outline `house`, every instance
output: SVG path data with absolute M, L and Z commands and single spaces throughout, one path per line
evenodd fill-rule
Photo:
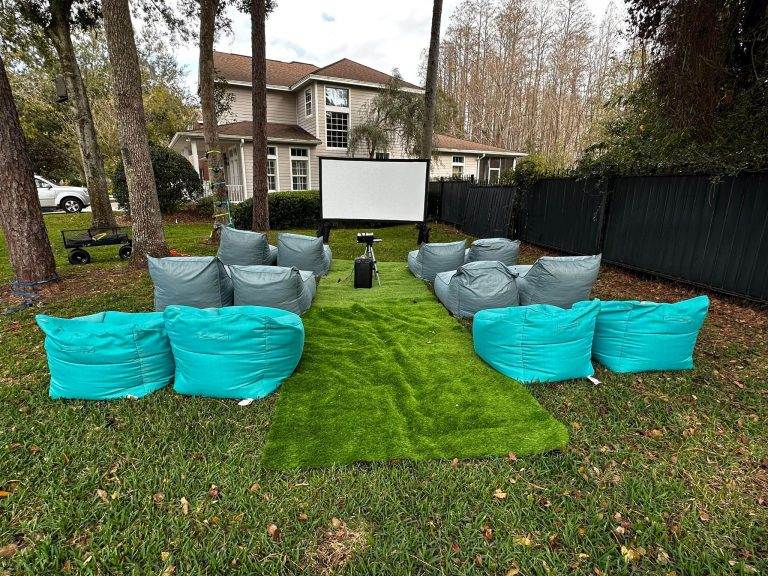
M 319 184 L 318 158 L 322 156 L 347 157 L 348 132 L 355 124 L 365 121 L 368 105 L 379 91 L 393 78 L 389 75 L 348 59 L 342 59 L 324 67 L 302 62 L 285 62 L 267 59 L 266 63 L 267 89 L 268 186 L 269 191 L 317 189 Z M 226 179 L 232 201 L 240 201 L 252 195 L 252 152 L 251 57 L 221 52 L 214 52 L 214 67 L 229 102 L 228 111 L 220 117 L 219 135 L 225 163 Z M 505 168 L 514 167 L 516 159 L 526 154 L 440 134 L 436 138 L 436 156 L 432 162 L 432 178 L 459 176 L 494 182 Z M 194 128 L 174 135 L 169 146 L 185 156 L 206 180 L 205 143 L 200 125 Z M 390 150 L 377 152 L 376 158 L 402 158 L 408 156 L 402 145 L 396 143 Z M 423 94 L 423 88 L 404 82 L 402 90 Z

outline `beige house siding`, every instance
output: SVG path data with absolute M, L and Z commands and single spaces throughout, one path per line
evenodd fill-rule
M 267 121 L 276 123 L 295 124 L 297 118 L 295 102 L 296 98 L 294 94 L 288 92 L 274 91 L 267 91 Z M 229 112 L 218 121 L 223 124 L 241 121 L 252 121 L 252 96 L 250 88 L 237 86 L 228 86 L 227 91 L 233 95 Z
M 480 156 L 457 152 L 455 153 L 440 153 L 437 158 L 432 158 L 431 169 L 431 178 L 449 178 L 452 176 L 453 164 L 452 162 L 453 156 L 464 156 L 464 169 L 463 173 L 464 177 L 474 176 L 476 179 L 478 176 L 478 160 Z
M 310 85 L 299 91 L 296 97 L 296 122 L 301 128 L 314 135 L 316 131 L 317 100 L 316 95 L 315 83 L 311 83 Z M 312 95 L 312 115 L 306 116 L 305 97 L 306 89 L 310 91 Z

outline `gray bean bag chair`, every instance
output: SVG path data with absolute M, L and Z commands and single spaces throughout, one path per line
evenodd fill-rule
M 468 318 L 472 318 L 476 312 L 484 309 L 495 308 L 502 308 L 519 305 L 519 297 L 515 274 L 500 262 L 494 261 L 478 261 L 464 264 L 455 271 L 443 272 L 436 275 L 434 282 L 434 290 L 437 297 L 454 316 Z
M 282 309 L 301 315 L 309 309 L 316 292 L 316 280 L 314 274 L 310 271 L 300 271 L 294 268 L 275 266 L 256 265 L 252 266 L 230 266 L 229 270 L 234 288 L 234 306 L 262 306 Z
M 506 238 L 488 238 L 475 240 L 467 250 L 465 260 L 466 262 L 485 261 L 498 261 L 508 266 L 511 266 L 516 264 L 520 246 L 520 240 L 510 240 Z
M 601 254 L 590 256 L 540 257 L 533 265 L 520 265 L 508 267 L 512 272 L 518 274 L 517 283 L 520 294 L 520 305 L 539 304 L 548 304 L 558 306 L 562 308 L 569 308 L 576 302 L 588 300 L 593 286 L 598 276 L 601 259 Z
M 227 226 L 221 229 L 220 241 L 217 257 L 226 265 L 271 265 L 276 262 L 277 254 L 277 248 L 268 244 L 267 237 L 263 233 L 237 229 Z
M 215 308 L 233 305 L 233 286 L 224 266 L 218 258 L 210 256 L 198 257 L 177 257 L 155 258 L 148 256 L 149 273 L 154 285 L 154 300 L 155 310 L 162 311 L 169 305 L 182 305 L 200 308 Z
M 311 271 L 317 276 L 325 276 L 328 272 L 331 265 L 332 257 L 331 248 L 323 243 L 323 238 L 281 232 L 278 236 L 278 244 L 277 265 L 284 267 L 293 267 L 303 271 Z
M 430 282 L 434 281 L 436 274 L 448 271 L 455 271 L 464 263 L 465 255 L 465 240 L 455 242 L 443 243 L 432 243 L 422 244 L 419 249 L 409 252 L 407 260 L 410 271 L 417 277 Z

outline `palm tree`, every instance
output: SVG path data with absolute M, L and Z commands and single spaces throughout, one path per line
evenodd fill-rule
M 102 7 L 116 108 L 116 115 L 121 152 L 128 188 L 133 230 L 133 263 L 138 266 L 146 266 L 146 255 L 158 257 L 168 255 L 169 251 L 165 241 L 153 168 L 151 163 L 145 113 L 143 104 L 140 69 L 128 0 L 103 0 Z
M 32 166 L 3 61 L 0 53 L 0 221 L 3 230 L 12 268 L 17 282 L 33 286 L 56 280 L 56 269 L 35 186 Z
M 428 55 L 425 88 L 425 111 L 421 150 L 421 157 L 430 159 L 432 152 L 437 90 L 437 77 L 439 54 L 440 27 L 442 8 L 442 0 L 434 0 L 429 51 Z

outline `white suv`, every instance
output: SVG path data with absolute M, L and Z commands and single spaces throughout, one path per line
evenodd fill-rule
M 87 189 L 83 187 L 71 186 L 59 186 L 35 174 L 35 183 L 40 203 L 42 209 L 54 209 L 59 208 L 68 213 L 76 213 L 81 211 L 85 207 L 90 205 L 90 198 Z

